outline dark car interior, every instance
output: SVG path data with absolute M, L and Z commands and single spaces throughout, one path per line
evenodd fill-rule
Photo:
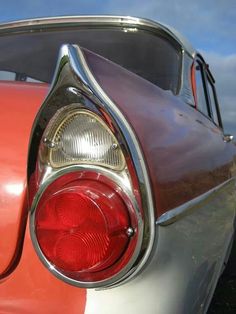
M 0 80 L 36 81 L 47 82 L 51 82 L 55 68 L 59 49 L 62 44 L 77 44 L 94 52 L 116 63 L 140 76 L 165 90 L 169 90 L 176 94 L 178 89 L 181 58 L 181 50 L 173 44 L 161 34 L 153 34 L 134 28 L 93 28 L 86 28 L 78 28 L 59 30 L 46 30 L 37 29 L 33 31 L 26 31 L 19 33 L 14 33 L 6 35 L 0 33 Z

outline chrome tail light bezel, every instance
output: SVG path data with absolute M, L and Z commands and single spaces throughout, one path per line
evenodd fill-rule
M 63 45 L 60 51 L 59 59 L 51 89 L 47 97 L 36 118 L 31 135 L 31 143 L 29 151 L 28 168 L 29 197 L 30 203 L 30 228 L 33 244 L 38 255 L 41 260 L 51 272 L 59 278 L 68 283 L 76 286 L 90 288 L 97 288 L 112 287 L 125 282 L 138 274 L 146 263 L 149 257 L 153 246 L 155 235 L 155 222 L 152 195 L 146 164 L 138 141 L 133 130 L 121 112 L 118 108 L 105 93 L 99 85 L 91 72 L 82 51 L 78 46 L 70 45 Z M 139 223 L 138 245 L 133 256 L 127 265 L 118 275 L 103 281 L 86 283 L 73 280 L 66 277 L 51 265 L 44 256 L 37 242 L 34 225 L 35 221 L 35 212 L 38 203 L 43 193 L 52 181 L 64 174 L 85 169 L 95 171 L 99 171 L 112 180 L 121 187 L 125 196 L 132 200 Z M 72 103 L 76 104 L 78 110 L 86 110 L 99 116 L 106 124 L 110 126 L 115 137 L 121 145 L 124 156 L 126 160 L 130 160 L 135 171 L 137 180 L 131 183 L 137 186 L 140 198 L 140 204 L 132 193 L 132 189 L 129 188 L 127 182 L 122 175 L 118 175 L 116 171 L 95 165 L 80 164 L 67 166 L 61 169 L 52 169 L 52 167 L 44 167 L 40 174 L 35 172 L 38 159 L 38 150 L 43 140 L 43 133 L 49 122 L 56 112 L 61 108 L 71 105 Z M 31 188 L 32 184 L 32 176 L 34 183 L 34 189 Z

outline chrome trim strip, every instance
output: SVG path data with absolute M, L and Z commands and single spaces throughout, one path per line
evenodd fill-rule
M 121 112 L 97 82 L 90 70 L 82 51 L 78 46 L 68 45 L 63 45 L 60 51 L 57 67 L 51 89 L 45 101 L 44 105 L 47 106 L 50 98 L 56 90 L 60 88 L 61 84 L 66 84 L 63 81 L 63 75 L 65 79 L 73 80 L 73 84 L 98 106 L 104 110 L 116 123 L 118 129 L 124 138 L 134 165 L 137 175 L 141 196 L 143 210 L 145 214 L 144 235 L 142 238 L 142 247 L 136 255 L 136 261 L 132 260 L 132 263 L 128 264 L 129 268 L 122 276 L 108 280 L 101 285 L 87 284 L 82 285 L 85 287 L 112 287 L 131 279 L 141 270 L 146 263 L 149 257 L 153 247 L 155 236 L 155 222 L 154 207 L 152 198 L 151 187 L 144 158 L 136 136 L 129 124 Z M 30 227 L 34 246 L 42 261 L 44 261 L 42 254 L 38 248 L 34 232 L 34 208 L 39 196 L 37 193 L 30 215 Z M 43 179 L 43 186 L 47 185 L 47 180 L 54 174 L 49 172 Z M 34 130 L 37 129 L 38 120 L 44 107 L 43 106 L 37 117 L 34 126 Z M 80 283 L 67 279 L 67 282 L 75 285 L 82 286 Z M 63 275 L 57 274 L 57 276 L 64 280 Z M 70 81 L 67 81 L 66 86 L 70 85 Z M 50 271 L 54 271 L 48 264 Z M 31 135 L 31 140 L 34 132 Z M 66 72 L 63 74 L 63 70 Z
M 235 182 L 235 178 L 231 178 L 226 181 L 210 190 L 203 194 L 187 202 L 182 205 L 171 210 L 161 215 L 156 221 L 156 225 L 165 226 L 169 225 L 184 217 L 185 216 L 190 214 L 193 210 L 197 210 L 197 209 L 203 202 L 207 202 L 211 199 L 210 198 L 214 197 L 214 194 L 219 193 L 222 189 L 226 189 L 231 187 Z
M 131 26 L 135 26 L 144 28 L 150 31 L 162 30 L 175 40 L 184 49 L 186 53 L 193 57 L 195 56 L 196 50 L 192 46 L 189 41 L 185 38 L 177 31 L 173 28 L 167 25 L 163 24 L 147 19 L 128 16 L 115 16 L 103 15 L 99 16 L 95 15 L 89 16 L 69 16 L 51 17 L 14 21 L 0 24 L 0 34 L 7 31 L 14 31 L 18 32 L 22 29 L 42 27 L 42 28 L 46 28 L 54 26 L 59 27 L 63 27 L 83 25 L 102 25 L 106 24 L 112 26 L 125 26 L 123 27 Z
M 98 96 L 102 103 L 110 109 L 109 112 L 115 119 L 122 131 L 122 133 L 125 137 L 129 148 L 131 152 L 137 173 L 139 181 L 139 186 L 144 188 L 140 189 L 141 197 L 143 204 L 143 210 L 147 212 L 148 216 L 149 234 L 149 243 L 145 253 L 142 259 L 139 264 L 133 272 L 128 275 L 130 279 L 136 275 L 143 267 L 147 261 L 152 249 L 154 243 L 155 235 L 155 223 L 154 206 L 152 197 L 151 186 L 147 169 L 141 149 L 136 137 L 132 129 L 124 116 L 115 104 L 103 90 L 98 83 L 91 72 L 82 52 L 82 50 L 77 46 L 73 46 L 77 51 L 80 60 L 84 68 L 85 74 L 87 78 L 89 85 Z

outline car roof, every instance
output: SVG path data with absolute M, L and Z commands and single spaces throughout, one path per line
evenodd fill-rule
M 196 50 L 192 46 L 190 42 L 175 29 L 167 25 L 147 19 L 140 18 L 128 16 L 124 16 L 96 15 L 88 16 L 82 15 L 84 16 L 66 16 L 50 17 L 29 19 L 23 20 L 13 21 L 5 23 L 0 23 L 0 33 L 16 32 L 22 31 L 33 28 L 35 29 L 39 28 L 58 27 L 58 28 L 68 26 L 78 26 L 79 24 L 88 25 L 101 25 L 127 27 L 135 27 L 144 29 L 148 31 L 162 31 L 165 33 L 178 43 L 186 53 L 192 57 L 196 56 Z

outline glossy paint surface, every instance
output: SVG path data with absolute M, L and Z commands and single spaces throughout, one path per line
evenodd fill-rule
M 88 51 L 84 50 L 87 61 L 97 81 L 108 95 L 117 105 L 127 118 L 135 131 L 143 151 L 148 167 L 155 199 L 158 216 L 204 193 L 235 175 L 236 171 L 235 157 L 236 151 L 234 144 L 223 142 L 223 133 L 215 124 L 194 108 L 184 103 L 170 92 L 165 91 L 118 66 Z
M 19 264 L 11 275 L 0 281 L 0 313 L 5 313 L 18 314 L 22 313 L 27 314 L 56 314 L 60 313 L 73 314 L 80 314 L 84 313 L 86 298 L 86 291 L 87 290 L 73 287 L 54 277 L 43 265 L 38 258 L 33 248 L 29 233 L 28 226 L 27 226 L 22 255 Z
M 17 259 L 18 251 L 25 227 L 24 221 L 27 213 L 25 194 L 27 159 L 28 145 L 31 127 L 36 114 L 48 90 L 47 85 L 41 84 L 23 83 L 1 82 L 0 87 L 1 102 L 0 107 L 0 115 L 1 119 L 0 128 L 0 143 L 1 147 L 0 158 L 0 233 L 0 278 L 14 266 L 15 259 Z
M 0 194 L 0 264 L 2 275 L 0 281 L 0 313 L 29 313 L 36 314 L 40 313 L 51 314 L 60 312 L 65 313 L 73 313 L 80 314 L 84 312 L 86 297 L 86 290 L 72 287 L 55 278 L 41 263 L 34 251 L 27 226 L 24 242 L 23 249 L 20 244 L 24 234 L 25 225 L 24 221 L 28 214 L 25 199 L 25 189 L 27 162 L 28 145 L 32 124 L 36 114 L 48 91 L 48 86 L 43 84 L 0 82 L 1 104 L 0 111 L 1 115 L 0 134 L 1 151 Z M 14 260 L 22 249 L 22 254 L 16 266 Z M 9 274 L 4 271 L 10 272 L 14 265 L 14 271 Z

